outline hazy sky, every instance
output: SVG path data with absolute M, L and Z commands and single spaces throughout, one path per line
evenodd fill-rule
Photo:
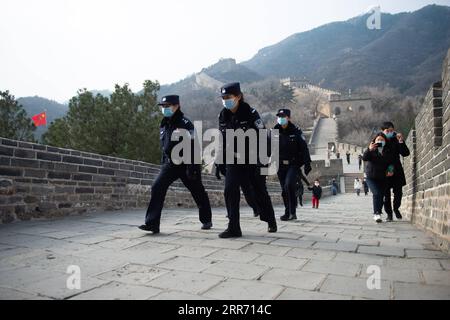
M 383 12 L 395 13 L 416 10 L 430 3 L 450 5 L 450 1 L 394 0 L 360 0 L 356 1 L 316 0 L 309 1 L 291 0 L 228 0 L 224 1 L 208 0 L 0 0 L 0 90 L 8 90 L 17 97 L 37 95 L 63 102 L 75 95 L 78 88 L 99 89 L 112 89 L 115 83 L 129 83 L 134 91 L 140 90 L 144 79 L 158 80 L 163 84 L 177 81 L 216 62 L 221 58 L 233 57 L 239 62 L 250 59 L 259 49 L 277 42 L 296 32 L 306 31 L 329 22 L 346 20 L 367 11 L 371 6 L 380 5 Z

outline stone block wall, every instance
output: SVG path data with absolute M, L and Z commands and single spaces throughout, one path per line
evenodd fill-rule
M 412 154 L 403 160 L 407 184 L 404 188 L 404 196 L 401 210 L 406 213 L 406 217 L 414 223 L 429 232 L 433 237 L 437 245 L 449 252 L 450 233 L 449 228 L 450 204 L 450 75 L 450 49 L 443 65 L 442 81 L 434 83 L 427 94 L 421 110 L 416 118 L 414 127 L 411 131 L 406 142 Z

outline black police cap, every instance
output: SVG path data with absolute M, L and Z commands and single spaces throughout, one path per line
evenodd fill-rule
M 285 116 L 290 117 L 291 115 L 291 111 L 288 109 L 279 109 L 277 114 L 275 115 L 278 116 Z
M 221 89 L 221 96 L 230 95 L 232 95 L 237 96 L 241 94 L 240 83 L 238 82 L 233 82 L 235 83 L 231 83 L 224 85 Z
M 176 105 L 180 104 L 179 96 L 177 95 L 166 95 L 168 96 L 163 96 L 158 104 L 159 105 Z

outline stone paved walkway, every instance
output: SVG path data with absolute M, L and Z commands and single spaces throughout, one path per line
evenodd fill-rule
M 226 225 L 225 209 L 214 209 L 214 230 L 200 231 L 195 210 L 165 210 L 160 235 L 146 235 L 135 227 L 142 223 L 144 210 L 136 211 L 99 213 L 50 221 L 31 221 L 0 226 L 0 299 L 450 299 L 450 257 L 432 246 L 430 238 L 407 222 L 375 224 L 371 219 L 371 198 L 348 194 L 322 200 L 321 209 L 301 208 L 299 214 L 301 219 L 295 222 L 279 222 L 279 233 L 271 234 L 266 233 L 266 225 L 253 217 L 249 208 L 243 208 L 242 219 L 243 238 L 232 240 L 219 239 L 217 235 Z M 81 289 L 67 289 L 68 270 L 69 265 L 79 266 L 81 271 Z M 379 289 L 368 290 L 368 266 L 378 266 L 381 273 Z M 282 207 L 276 207 L 277 217 L 282 214 Z

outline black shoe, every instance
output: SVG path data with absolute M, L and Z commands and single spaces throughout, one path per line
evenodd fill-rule
M 242 232 L 240 231 L 231 231 L 227 229 L 225 231 L 219 234 L 219 238 L 225 238 L 223 239 L 230 238 L 235 238 L 242 237 Z
M 289 220 L 297 220 L 297 216 L 295 215 L 291 215 L 289 218 Z
M 268 232 L 271 233 L 276 233 L 277 231 L 277 227 L 276 223 L 272 223 L 270 224 L 269 224 L 268 228 Z
M 254 217 L 259 217 L 259 213 L 254 213 Z
M 148 225 L 142 225 L 138 227 L 140 229 L 144 231 L 151 232 L 154 234 L 158 234 L 160 231 L 159 227 L 152 226 Z
M 206 223 L 202 224 L 202 225 L 201 229 L 203 230 L 207 230 L 211 229 L 213 225 L 212 222 L 210 222 Z
M 393 217 L 392 214 L 388 214 L 386 220 L 386 222 L 392 222 L 393 221 Z
M 395 210 L 395 214 L 397 219 L 400 220 L 402 220 L 402 216 L 400 212 L 398 211 L 400 210 Z
M 280 220 L 284 221 L 288 221 L 290 217 L 288 214 L 286 214 L 282 216 L 281 215 Z

